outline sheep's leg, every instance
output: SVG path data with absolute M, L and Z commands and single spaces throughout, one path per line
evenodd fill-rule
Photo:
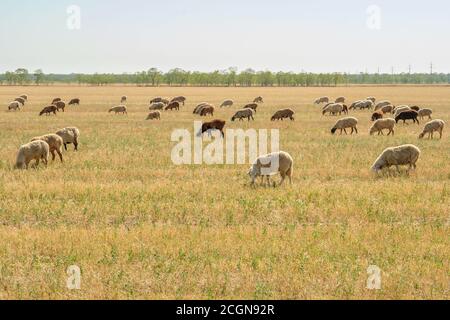
M 62 163 L 63 161 L 64 163 L 62 154 L 61 150 L 57 149 L 59 150 L 56 150 L 60 158 L 60 160 Z
M 66 152 L 67 150 L 67 145 L 68 144 L 64 143 L 64 148 Z
M 52 161 L 54 161 L 56 157 L 55 152 L 55 150 L 53 150 L 51 151 L 52 157 Z
M 354 129 L 355 129 L 356 134 L 358 134 L 358 130 L 356 126 Z
M 281 180 L 279 184 L 279 186 L 282 186 L 285 180 L 286 174 L 287 173 L 281 173 Z

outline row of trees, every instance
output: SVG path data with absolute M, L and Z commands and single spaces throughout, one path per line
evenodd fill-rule
M 29 73 L 27 69 L 20 69 L 0 75 L 0 84 L 14 85 L 66 83 L 75 83 L 99 86 L 111 84 L 133 84 L 139 86 L 238 86 L 246 87 L 253 86 L 271 87 L 276 86 L 300 86 L 304 87 L 317 86 L 332 86 L 356 84 L 450 84 L 450 74 L 422 74 L 418 73 L 412 74 L 407 73 L 395 74 L 370 74 L 366 73 L 354 74 L 330 73 L 305 73 L 260 71 L 249 69 L 239 72 L 234 67 L 224 71 L 204 72 L 191 72 L 177 68 L 165 73 L 156 68 L 152 68 L 147 71 L 137 72 L 133 74 L 71 74 L 65 75 L 51 74 L 45 75 L 42 70 L 37 70 L 33 73 Z

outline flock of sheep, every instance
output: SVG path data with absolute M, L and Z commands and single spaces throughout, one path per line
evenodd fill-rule
M 339 97 L 332 102 L 329 97 L 321 97 L 314 101 L 315 106 L 323 104 L 322 115 L 328 114 L 334 116 L 343 114 L 348 115 L 351 110 L 368 110 L 372 112 L 370 119 L 373 123 L 369 131 L 370 135 L 376 134 L 384 136 L 384 130 L 387 130 L 387 135 L 394 135 L 396 123 L 411 120 L 420 125 L 419 119 L 427 118 L 431 121 L 427 122 L 418 138 L 423 139 L 427 134 L 429 138 L 433 138 L 436 131 L 441 139 L 445 123 L 441 119 L 432 120 L 432 109 L 403 105 L 395 106 L 389 101 L 384 100 L 379 102 L 373 97 L 353 102 L 348 108 L 345 97 Z M 15 167 L 19 169 L 28 168 L 31 161 L 35 160 L 37 166 L 41 160 L 47 165 L 49 154 L 54 161 L 57 153 L 63 163 L 62 146 L 67 150 L 67 144 L 73 144 L 78 151 L 78 140 L 81 132 L 75 127 L 68 127 L 56 132 L 33 138 L 19 149 Z M 287 176 L 292 184 L 293 164 L 293 157 L 286 152 L 282 151 L 259 157 L 251 167 L 248 173 L 254 186 L 257 177 L 265 178 L 270 186 L 270 176 L 279 173 L 281 178 L 280 186 Z M 400 165 L 408 165 L 410 169 L 415 168 L 421 152 L 417 147 L 411 144 L 388 148 L 383 151 L 372 166 L 372 171 L 379 172 L 385 168 L 396 166 L 398 171 Z M 181 106 L 185 105 L 186 97 L 180 96 L 171 99 L 158 97 L 151 100 L 147 120 L 161 120 L 161 111 L 180 110 Z M 252 103 L 247 104 L 233 115 L 231 121 L 254 120 L 259 105 L 265 102 L 262 97 L 256 97 Z M 358 134 L 358 118 L 348 116 L 338 120 L 330 130 L 333 135 L 339 130 L 341 135 L 351 129 L 350 134 Z M 211 130 L 219 130 L 224 137 L 224 128 L 227 121 L 217 119 L 203 123 L 199 136 Z M 59 98 L 55 98 L 50 105 L 42 109 L 39 115 L 56 113 L 60 111 L 65 112 L 66 103 Z M 216 108 L 213 104 L 205 102 L 197 105 L 192 113 L 202 117 L 213 116 Z M 289 119 L 294 122 L 295 112 L 289 108 L 276 111 L 271 118 L 271 121 Z M 13 111 L 20 110 L 28 100 L 28 95 L 21 95 L 8 105 L 8 110 Z M 118 114 L 127 114 L 127 108 L 125 104 L 129 98 L 122 96 L 120 105 L 110 108 L 108 112 Z M 228 108 L 234 106 L 234 100 L 226 99 L 219 108 Z M 276 172 L 266 172 L 276 158 L 278 166 Z M 80 99 L 74 98 L 67 105 L 80 105 Z

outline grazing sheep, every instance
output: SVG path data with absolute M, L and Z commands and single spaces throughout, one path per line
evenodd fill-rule
M 346 99 L 346 98 L 342 96 L 337 98 L 336 97 L 335 103 L 345 103 Z
M 163 110 L 165 106 L 165 104 L 161 102 L 156 103 L 152 104 L 149 108 L 150 111 L 155 110 Z
M 24 94 L 22 95 L 20 95 L 20 97 L 27 101 L 28 99 L 28 95 Z
M 373 105 L 374 103 L 375 105 L 376 99 L 375 97 L 367 97 L 366 100 L 372 101 Z
M 55 104 L 57 108 L 57 111 L 60 111 L 60 109 L 64 112 L 65 112 L 65 108 L 66 106 L 65 102 L 61 101 L 60 101 Z
M 263 98 L 264 97 L 258 96 L 260 97 L 256 97 L 253 101 L 253 103 L 264 103 Z
M 363 101 L 366 101 L 364 100 L 358 100 L 354 102 L 350 105 L 349 109 L 351 110 L 355 109 L 355 106 L 359 103 Z
M 75 98 L 71 100 L 69 100 L 71 101 L 67 104 L 71 106 L 72 105 L 80 105 L 80 100 L 79 98 Z
M 375 133 L 378 133 L 378 135 L 384 135 L 382 130 L 389 130 L 388 137 L 390 134 L 394 135 L 394 128 L 396 123 L 394 119 L 390 118 L 386 118 L 384 119 L 380 119 L 374 122 L 374 123 L 370 129 L 369 133 L 372 135 Z
M 434 120 L 433 120 L 427 123 L 424 128 L 422 133 L 419 135 L 419 139 L 421 139 L 426 135 L 424 134 L 428 134 L 428 138 L 434 139 L 433 138 L 434 132 L 438 131 L 440 135 L 440 139 L 442 138 L 442 134 L 445 124 L 446 123 L 442 120 L 438 119 Z
M 346 135 L 347 133 L 346 129 L 352 129 L 351 133 L 352 135 L 355 131 L 357 135 L 358 133 L 357 127 L 358 121 L 359 120 L 353 117 L 349 117 L 338 120 L 334 126 L 331 130 L 331 133 L 334 134 L 339 128 L 341 136 L 342 135 L 342 131 L 344 131 Z
M 16 160 L 15 168 L 20 169 L 28 169 L 29 164 L 32 160 L 36 160 L 35 166 L 39 165 L 40 160 L 44 160 L 43 161 L 46 166 L 48 162 L 49 152 L 49 145 L 45 141 L 37 140 L 39 141 L 34 141 L 27 144 L 21 146 L 18 153 Z
M 278 111 L 272 116 L 271 121 L 280 120 L 286 119 L 288 118 L 293 121 L 295 120 L 294 117 L 295 112 L 291 109 L 283 109 Z
M 200 116 L 207 116 L 208 114 L 212 116 L 214 116 L 214 110 L 215 110 L 214 106 L 210 105 L 211 106 L 206 106 L 202 108 L 200 112 Z
M 75 151 L 79 151 L 78 150 L 79 141 L 78 140 L 80 136 L 80 132 L 78 128 L 74 127 L 68 127 L 57 131 L 56 134 L 62 138 L 65 150 L 67 151 L 67 145 L 70 144 L 74 144 L 75 150 Z
M 254 103 L 249 104 L 245 105 L 243 109 L 248 109 L 246 108 L 252 109 L 256 112 L 255 113 L 257 112 L 258 104 Z
M 433 112 L 432 111 L 431 109 L 423 108 L 425 109 L 420 109 L 418 112 L 418 114 L 420 117 L 422 119 L 427 116 L 428 116 L 429 120 L 433 119 L 432 118 L 431 116 Z
M 319 104 L 317 105 L 324 103 L 329 103 L 330 100 L 329 97 L 321 97 L 317 99 L 316 99 L 314 103 L 315 104 Z
M 25 104 L 26 100 L 24 99 L 25 98 L 19 97 L 14 100 L 17 102 L 19 102 L 23 107 Z
M 62 148 L 64 143 L 62 138 L 59 135 L 55 134 L 48 134 L 43 136 L 37 137 L 31 139 L 31 142 L 41 140 L 41 141 L 45 141 L 49 146 L 49 150 L 52 155 L 52 160 L 54 161 L 56 157 L 55 152 L 59 155 L 61 163 L 62 161 L 63 163 Z
M 386 100 L 378 102 L 375 106 L 375 111 L 376 111 L 380 109 L 385 106 L 389 105 L 393 105 L 392 104 L 390 101 Z
M 420 109 L 420 107 L 418 106 L 413 106 L 409 108 L 412 110 L 414 110 L 418 112 Z
M 200 114 L 202 109 L 205 107 L 213 106 L 214 105 L 205 102 L 203 103 L 201 103 L 194 109 L 193 114 Z
M 250 119 L 254 120 L 254 110 L 252 109 L 241 109 L 240 111 L 239 109 L 231 119 L 233 122 L 238 119 L 241 121 L 246 118 L 250 121 Z
M 233 106 L 234 102 L 233 100 L 227 99 L 229 100 L 225 100 L 220 106 L 220 108 L 226 107 L 230 107 Z
M 418 112 L 417 112 L 413 110 L 406 110 L 408 111 L 404 111 L 397 115 L 395 118 L 396 123 L 397 123 L 401 120 L 403 120 L 403 123 L 406 123 L 406 120 L 413 120 L 414 124 L 416 121 L 418 125 L 420 124 L 418 118 Z
M 50 115 L 52 112 L 55 116 L 57 113 L 56 114 L 57 110 L 57 107 L 54 105 L 50 105 L 52 106 L 48 106 L 43 109 L 42 110 L 39 114 L 41 117 L 43 114 Z
M 210 130 L 217 130 L 221 132 L 223 138 L 224 136 L 224 132 L 223 130 L 225 126 L 226 122 L 222 120 L 217 120 L 217 119 L 210 122 L 207 122 L 203 123 L 202 127 L 197 136 L 202 136 L 205 132 L 209 132 L 210 135 Z
M 118 113 L 127 114 L 127 107 L 123 105 L 119 106 L 112 107 L 108 112 L 110 112 L 108 113 L 115 112 L 115 114 L 120 114 Z
M 415 146 L 410 144 L 406 144 L 401 146 L 388 148 L 384 150 L 382 154 L 376 160 L 372 167 L 372 171 L 377 173 L 387 167 L 396 166 L 398 173 L 399 171 L 399 165 L 409 165 L 408 171 L 412 168 L 416 169 L 416 164 L 419 158 L 421 153 L 420 149 Z
M 322 113 L 324 116 L 327 112 L 328 113 L 331 115 L 335 115 L 339 114 L 340 116 L 344 110 L 344 106 L 341 104 L 332 103 L 325 107 Z
M 20 110 L 20 103 L 16 101 L 11 102 L 8 106 L 8 110 L 11 111 L 9 110 L 13 110 L 15 111 Z
M 185 105 L 186 97 L 182 96 L 180 96 L 173 98 L 170 102 L 170 103 L 175 102 L 181 103 L 184 106 Z
M 382 119 L 383 118 L 383 114 L 380 110 L 375 112 L 374 112 L 371 117 L 371 121 L 375 121 L 379 119 Z
M 359 110 L 366 109 L 372 109 L 373 107 L 373 102 L 370 100 L 363 100 L 358 102 L 353 105 L 353 109 L 361 109 Z
M 379 109 L 383 114 L 392 113 L 394 108 L 392 105 L 388 105 L 386 106 L 385 106 Z
M 176 101 L 172 101 L 174 102 L 170 102 L 165 108 L 166 112 L 167 110 L 171 110 L 175 109 L 176 110 L 180 110 L 180 103 Z
M 122 96 L 121 99 L 121 104 L 128 102 L 127 101 L 127 96 Z
M 400 114 L 400 113 L 404 111 L 408 111 L 412 109 L 410 107 L 405 105 L 400 105 L 402 106 L 398 106 L 393 109 L 394 117 L 394 118 Z
M 57 98 L 53 99 L 53 100 L 51 104 L 54 105 L 58 102 L 63 100 L 60 98 Z
M 170 102 L 170 100 L 164 98 L 160 100 L 162 101 L 161 102 L 165 104 L 166 105 L 168 105 Z
M 155 97 L 157 98 L 152 99 L 150 102 L 151 105 L 155 103 L 159 103 L 162 102 L 163 98 L 159 97 Z
M 280 186 L 284 183 L 285 178 L 288 177 L 291 185 L 292 184 L 293 168 L 294 163 L 293 159 L 289 153 L 281 151 L 280 152 L 276 152 L 259 157 L 256 161 L 250 168 L 248 173 L 251 179 L 251 186 L 255 185 L 256 178 L 260 176 L 262 179 L 262 183 L 264 183 L 264 175 L 267 179 L 267 183 L 270 187 L 270 176 L 275 174 L 280 173 L 281 177 Z
M 161 118 L 161 112 L 159 111 L 152 111 L 154 112 L 150 112 L 147 117 L 146 120 L 155 120 L 153 119 L 160 120 Z

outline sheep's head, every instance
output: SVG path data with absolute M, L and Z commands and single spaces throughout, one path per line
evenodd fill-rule
M 334 134 L 335 134 L 336 130 L 338 129 L 334 127 L 334 128 L 331 129 L 331 133 Z
M 419 136 L 419 139 L 423 139 L 423 138 L 425 134 L 423 131 Z

